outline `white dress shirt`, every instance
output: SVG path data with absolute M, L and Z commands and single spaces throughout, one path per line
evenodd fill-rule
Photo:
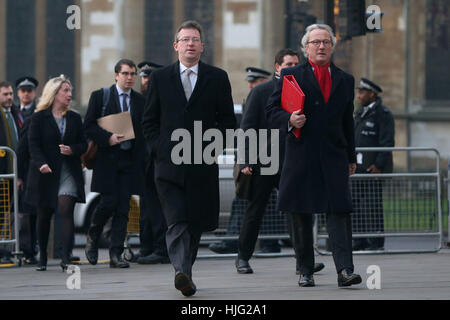
M 193 92 L 198 78 L 198 73 L 199 65 L 198 63 L 195 65 L 189 68 L 185 66 L 180 62 L 180 77 L 182 84 L 183 82 L 183 77 L 185 77 L 185 73 L 186 69 L 190 69 L 192 72 L 190 76 L 190 80 L 192 87 Z

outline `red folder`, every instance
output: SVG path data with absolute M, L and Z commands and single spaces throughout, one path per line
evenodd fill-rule
M 295 111 L 300 110 L 302 115 L 303 114 L 305 95 L 295 79 L 293 75 L 284 76 L 283 81 L 281 101 L 281 106 L 286 112 L 292 113 Z M 297 137 L 295 138 L 300 138 L 301 130 L 300 128 L 293 128 L 293 134 Z

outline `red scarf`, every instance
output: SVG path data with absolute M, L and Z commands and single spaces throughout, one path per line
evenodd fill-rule
M 330 61 L 327 65 L 321 66 L 314 64 L 310 59 L 309 61 L 310 65 L 314 68 L 314 74 L 317 80 L 323 95 L 325 102 L 326 103 L 327 103 L 331 93 L 332 86 L 332 82 L 330 72 L 329 73 Z

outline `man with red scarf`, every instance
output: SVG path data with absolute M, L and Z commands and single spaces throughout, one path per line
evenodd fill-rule
M 338 287 L 344 287 L 361 283 L 361 277 L 354 273 L 352 254 L 352 236 L 351 219 L 352 205 L 349 184 L 349 176 L 355 173 L 356 164 L 353 117 L 354 83 L 353 76 L 336 67 L 330 60 L 336 43 L 336 39 L 329 25 L 316 24 L 308 27 L 302 41 L 302 49 L 307 59 L 306 63 L 282 71 L 280 80 L 276 86 L 266 108 L 266 112 L 270 127 L 288 131 L 285 144 L 285 156 L 280 179 L 278 204 L 279 210 L 287 213 L 292 227 L 294 247 L 300 270 L 299 286 L 310 287 L 315 285 L 313 276 L 314 260 L 313 237 L 313 223 L 312 214 L 317 213 L 327 213 L 327 226 L 337 275 Z M 305 94 L 304 113 L 295 112 L 291 114 L 281 108 L 282 80 L 285 75 L 293 75 Z M 292 132 L 293 128 L 301 128 L 301 138 L 296 138 Z

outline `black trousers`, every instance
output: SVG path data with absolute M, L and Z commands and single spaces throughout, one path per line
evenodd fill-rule
M 167 229 L 167 225 L 164 217 L 154 181 L 154 166 L 152 162 L 149 168 L 143 197 L 140 197 L 140 242 L 141 246 L 140 253 L 144 256 L 154 253 L 163 256 L 167 256 L 166 235 Z
M 354 272 L 352 252 L 352 239 L 351 218 L 349 213 L 339 214 L 327 213 L 327 228 L 334 261 L 337 273 L 341 272 L 344 268 Z M 289 213 L 288 216 L 292 231 L 292 238 L 298 267 L 301 274 L 307 274 L 312 275 L 314 272 L 314 259 L 313 236 L 313 227 L 312 214 L 296 213 Z
M 352 224 L 353 232 L 364 233 L 384 233 L 384 227 L 383 200 L 382 180 L 370 179 L 372 180 L 357 180 L 351 182 L 352 190 L 352 197 L 354 212 L 352 215 Z M 378 237 L 369 238 L 355 238 L 355 243 L 360 243 L 367 247 L 374 247 L 379 248 L 384 246 L 384 238 Z
M 93 214 L 92 222 L 88 232 L 88 234 L 94 242 L 98 241 L 105 225 L 112 215 L 111 243 L 109 249 L 110 255 L 119 256 L 122 254 L 124 247 L 123 247 L 127 231 L 128 216 L 130 208 L 131 189 L 132 179 L 132 160 L 130 151 L 120 151 L 119 166 L 117 173 L 118 177 L 117 184 L 114 188 L 112 193 L 102 193 L 99 204 Z
M 253 173 L 252 182 L 252 194 L 246 211 L 244 215 L 239 237 L 239 258 L 247 261 L 252 257 L 259 232 L 262 219 L 265 212 L 268 201 L 273 189 L 278 186 L 279 176 L 277 175 L 261 175 Z
M 20 244 L 20 250 L 24 252 L 24 257 L 28 259 L 37 256 L 37 217 L 36 213 L 32 214 L 24 213 L 19 214 L 20 222 L 19 234 Z

